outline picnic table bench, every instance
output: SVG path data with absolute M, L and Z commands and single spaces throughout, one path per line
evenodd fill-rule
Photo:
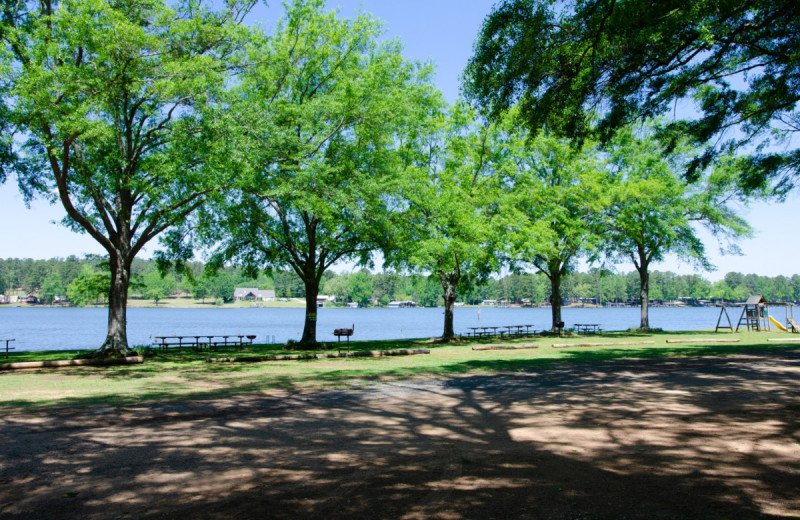
M 592 324 L 588 323 L 584 324 L 580 323 L 574 323 L 575 331 L 579 333 L 594 333 L 599 332 L 602 330 L 598 324 Z
M 503 333 L 511 335 L 521 335 L 526 334 L 526 335 L 531 333 L 530 328 L 534 325 L 530 324 L 522 324 L 518 325 L 506 325 L 506 331 L 501 331 L 501 337 Z M 522 328 L 525 328 L 525 331 L 523 332 Z
M 161 350 L 168 350 L 169 347 L 189 347 L 198 350 L 203 348 L 214 349 L 221 346 L 226 347 L 230 345 L 238 349 L 242 348 L 246 345 L 251 344 L 256 337 L 255 335 L 247 335 L 237 334 L 235 335 L 190 335 L 154 336 L 154 345 Z
M 5 350 L 6 354 L 5 357 L 8 358 L 9 356 L 9 350 L 14 350 L 15 348 L 14 347 L 10 347 L 9 344 L 11 341 L 15 341 L 15 339 L 0 339 L 0 342 L 5 341 Z
M 487 336 L 492 336 L 517 335 L 530 334 L 531 330 L 532 324 L 524 324 L 520 325 L 507 325 L 502 327 L 498 326 L 486 326 L 468 327 L 473 332 L 467 332 L 466 336 L 482 337 Z M 525 329 L 523 333 L 523 328 Z
M 487 336 L 491 336 L 495 335 L 497 330 L 500 327 L 492 326 L 479 326 L 477 327 L 469 327 L 472 331 L 472 335 L 475 337 Z M 489 329 L 493 329 L 493 331 L 489 333 Z M 467 335 L 471 335 L 468 332 Z

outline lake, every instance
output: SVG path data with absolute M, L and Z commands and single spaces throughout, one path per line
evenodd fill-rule
M 180 309 L 130 308 L 128 312 L 128 339 L 131 346 L 152 344 L 152 336 L 188 335 L 256 334 L 258 342 L 284 342 L 301 337 L 305 309 L 238 308 L 230 309 Z M 2 306 L 0 310 L 0 338 L 17 338 L 12 344 L 17 350 L 51 350 L 96 348 L 106 338 L 107 310 L 100 308 L 35 308 Z M 321 308 L 318 312 L 318 341 L 335 341 L 333 329 L 356 325 L 353 339 L 364 340 L 437 337 L 441 335 L 443 327 L 443 308 L 387 309 L 383 308 L 363 309 Z M 455 333 L 466 333 L 473 326 L 498 326 L 530 324 L 538 330 L 550 327 L 552 311 L 548 308 L 501 308 L 481 307 L 478 314 L 478 308 L 455 308 Z M 650 308 L 650 326 L 670 330 L 690 330 L 715 328 L 720 309 L 712 308 Z M 575 323 L 597 323 L 605 330 L 623 330 L 639 326 L 639 308 L 567 308 L 561 312 L 568 329 Z M 738 314 L 729 310 L 732 320 L 738 320 Z

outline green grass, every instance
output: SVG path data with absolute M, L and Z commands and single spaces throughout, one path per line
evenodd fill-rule
M 346 387 L 380 381 L 494 373 L 500 371 L 528 371 L 545 370 L 554 363 L 664 357 L 724 356 L 750 350 L 800 348 L 798 343 L 767 343 L 766 337 L 781 337 L 781 333 L 738 333 L 741 343 L 709 344 L 705 343 L 667 344 L 665 340 L 676 338 L 719 338 L 732 336 L 703 331 L 648 334 L 619 332 L 576 337 L 535 337 L 510 340 L 487 339 L 445 344 L 425 340 L 351 341 L 351 351 L 417 348 L 429 348 L 432 354 L 397 357 L 334 359 L 248 363 L 207 363 L 206 358 L 303 353 L 278 345 L 253 345 L 243 351 L 197 352 L 187 349 L 164 352 L 152 350 L 143 364 L 109 367 L 76 367 L 14 371 L 0 371 L 0 411 L 65 406 L 118 406 L 138 403 L 233 396 L 280 390 L 293 391 L 310 388 Z M 12 352 L 8 362 L 69 359 L 80 351 Z M 652 340 L 652 345 L 552 348 L 552 343 L 633 341 Z M 535 343 L 540 345 L 538 349 L 486 351 L 474 351 L 470 348 L 476 344 L 499 343 Z M 331 343 L 329 351 L 336 351 L 336 343 Z

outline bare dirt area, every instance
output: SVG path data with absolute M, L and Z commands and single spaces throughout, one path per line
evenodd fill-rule
M 346 390 L 243 396 L 239 398 L 108 409 L 71 409 L 7 414 L 0 419 L 0 518 L 5 520 L 39 518 L 142 519 L 182 518 L 443 519 L 764 518 L 800 518 L 800 351 L 783 350 L 717 358 L 571 363 L 547 370 L 374 385 Z

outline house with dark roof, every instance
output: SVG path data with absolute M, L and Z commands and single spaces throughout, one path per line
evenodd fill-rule
M 275 290 L 262 290 L 254 288 L 235 288 L 234 293 L 234 301 L 271 301 L 275 300 Z

